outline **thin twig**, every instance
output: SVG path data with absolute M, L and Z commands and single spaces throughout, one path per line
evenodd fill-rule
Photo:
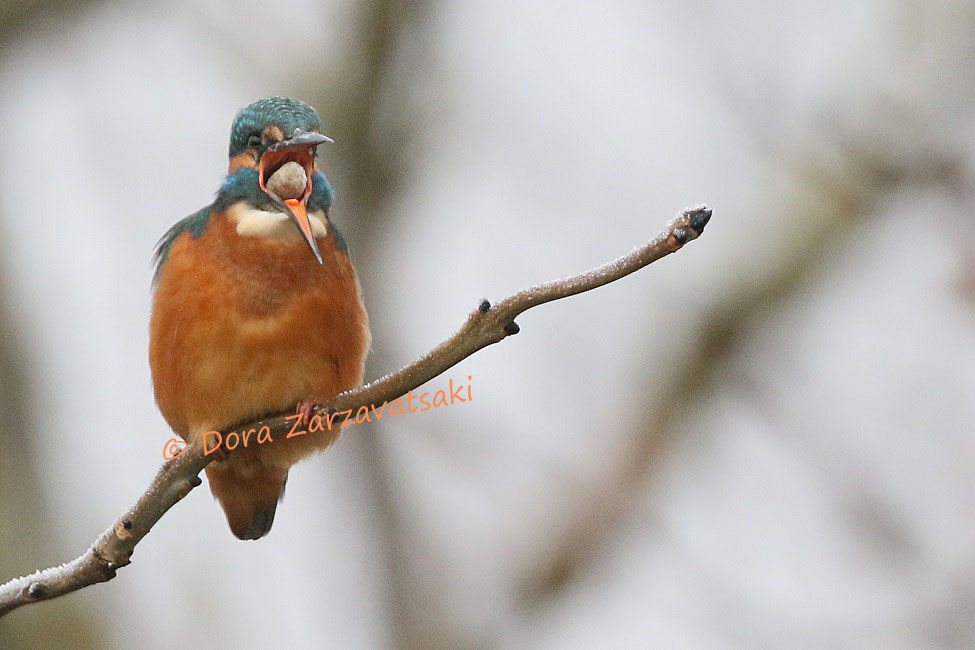
M 523 290 L 492 306 L 486 299 L 473 311 L 458 332 L 430 352 L 399 371 L 366 385 L 340 394 L 329 404 L 316 408 L 315 415 L 326 419 L 332 414 L 350 412 L 397 399 L 437 376 L 479 350 L 520 331 L 514 319 L 523 312 L 538 305 L 587 291 L 617 280 L 675 251 L 701 234 L 711 215 L 711 210 L 702 205 L 685 210 L 668 224 L 653 240 L 618 259 L 584 273 Z M 114 577 L 117 569 L 128 564 L 134 548 L 166 511 L 202 482 L 198 474 L 213 458 L 204 453 L 202 440 L 196 439 L 180 456 L 164 464 L 148 488 L 133 506 L 96 540 L 84 554 L 71 562 L 10 581 L 0 586 L 0 617 L 23 605 L 54 598 Z M 259 431 L 264 427 L 280 440 L 268 444 L 284 443 L 295 422 L 294 413 L 284 413 L 262 420 L 246 423 L 229 429 Z

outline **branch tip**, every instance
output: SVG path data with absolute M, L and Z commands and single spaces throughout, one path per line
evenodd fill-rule
M 691 228 L 699 235 L 703 232 L 705 227 L 708 223 L 712 215 L 712 210 L 704 204 L 685 210 L 685 215 L 688 217 Z
M 514 335 L 520 332 L 520 327 L 513 320 L 504 326 L 504 331 L 509 335 Z

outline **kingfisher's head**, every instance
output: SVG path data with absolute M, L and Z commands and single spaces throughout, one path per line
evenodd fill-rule
M 299 229 L 320 264 L 322 260 L 308 220 L 306 203 L 313 189 L 312 175 L 317 169 L 315 162 L 316 146 L 333 140 L 319 133 L 320 121 L 315 109 L 300 100 L 282 97 L 270 97 L 259 100 L 240 110 L 235 117 L 231 130 L 229 152 L 230 159 L 229 172 L 233 174 L 244 168 L 256 170 L 259 189 L 279 211 L 286 213 Z

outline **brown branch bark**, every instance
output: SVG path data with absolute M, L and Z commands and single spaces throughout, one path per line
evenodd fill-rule
M 581 274 L 539 285 L 519 292 L 492 306 L 486 299 L 471 313 L 458 332 L 425 355 L 399 371 L 363 386 L 340 394 L 329 404 L 316 408 L 316 415 L 326 417 L 330 414 L 356 410 L 396 399 L 440 374 L 479 350 L 520 331 L 513 319 L 532 307 L 587 291 L 617 280 L 677 250 L 701 234 L 711 215 L 711 210 L 702 205 L 682 211 L 652 240 L 623 257 Z M 203 481 L 197 475 L 214 458 L 204 453 L 202 442 L 197 441 L 176 458 L 164 464 L 148 488 L 133 506 L 102 534 L 86 552 L 71 562 L 10 581 L 0 586 L 0 617 L 21 606 L 57 597 L 116 576 L 116 569 L 128 565 L 134 548 L 168 510 Z M 279 436 L 279 441 L 264 444 L 280 444 L 292 429 L 295 414 L 285 413 L 230 428 L 234 430 L 268 428 L 272 437 Z

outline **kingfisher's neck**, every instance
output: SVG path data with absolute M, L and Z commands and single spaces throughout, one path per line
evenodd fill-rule
M 270 210 L 272 203 L 270 198 L 260 186 L 259 174 L 256 169 L 248 167 L 242 167 L 226 176 L 214 203 L 214 208 L 219 212 L 225 211 L 235 204 L 243 201 L 253 208 L 260 210 Z M 311 175 L 312 185 L 312 190 L 306 201 L 306 205 L 309 212 L 315 212 L 320 211 L 326 215 L 334 197 L 334 190 L 322 172 L 316 171 Z

